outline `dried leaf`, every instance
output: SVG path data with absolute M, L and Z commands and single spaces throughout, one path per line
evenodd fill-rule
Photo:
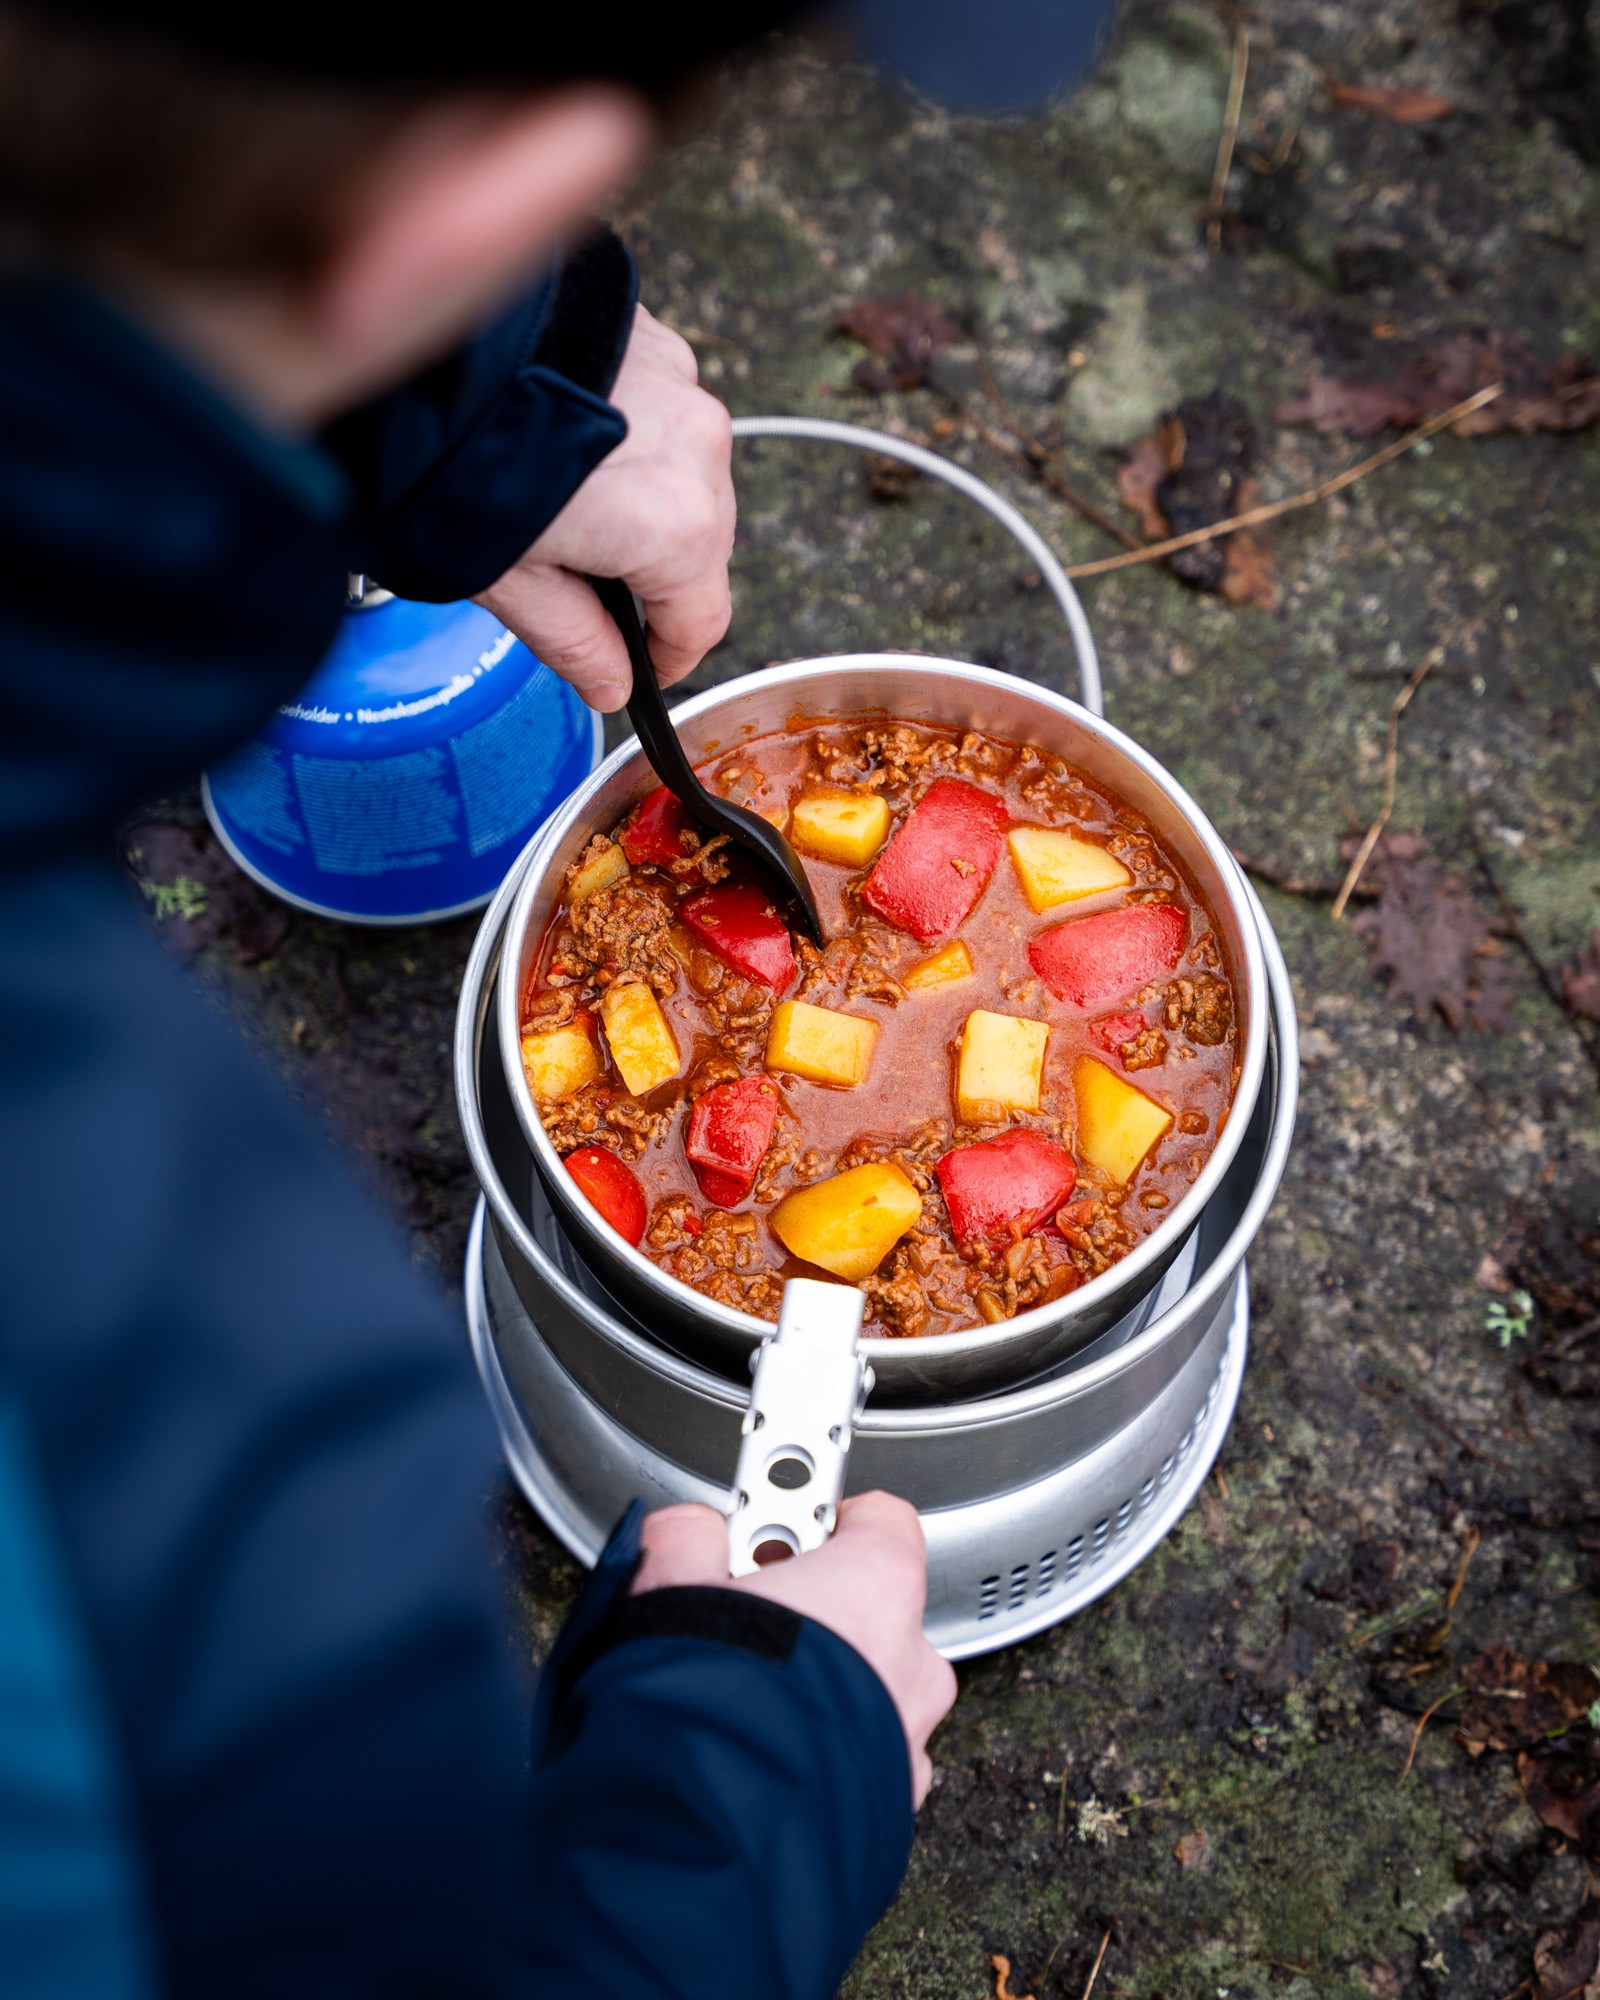
M 996 1975 L 995 2000 L 1034 2000 L 1034 1995 L 1018 1996 L 1012 1994 L 1009 1984 L 1012 1969 L 1010 1959 L 1003 1954 L 991 1954 L 991 1964 Z
M 1451 100 L 1415 87 L 1405 86 L 1374 86 L 1334 83 L 1330 87 L 1330 95 L 1334 105 L 1367 111 L 1396 123 L 1411 124 L 1431 122 L 1452 114 L 1458 107 Z
M 1186 399 L 1132 449 L 1118 476 L 1119 496 L 1148 538 L 1155 540 L 1209 526 L 1250 508 L 1259 496 L 1259 484 L 1250 474 L 1254 432 L 1242 403 L 1218 388 L 1205 396 Z M 1259 530 L 1240 530 L 1168 557 L 1168 567 L 1185 581 L 1235 602 L 1270 611 L 1279 601 L 1271 560 Z
M 1600 1916 L 1589 1914 L 1575 1919 L 1561 1929 L 1545 1932 L 1536 1941 L 1533 1957 L 1534 2000 L 1600 2000 Z
M 916 467 L 882 453 L 873 452 L 864 455 L 863 466 L 868 491 L 872 499 L 886 503 L 897 503 L 909 500 L 920 475 Z
M 1373 343 L 1373 379 L 1314 376 L 1301 396 L 1279 405 L 1274 420 L 1285 425 L 1310 427 L 1322 433 L 1364 438 L 1386 428 L 1407 429 L 1434 416 L 1496 382 L 1504 386 L 1500 397 L 1451 426 L 1458 435 L 1576 431 L 1600 419 L 1600 374 L 1584 355 L 1568 355 L 1551 365 L 1521 336 L 1504 330 L 1458 330 L 1415 341 L 1389 339 Z
M 851 372 L 854 385 L 878 394 L 891 390 L 910 390 L 926 385 L 930 365 L 941 348 L 960 337 L 961 330 L 939 305 L 905 297 L 857 301 L 841 314 L 832 331 L 855 339 L 888 364 L 886 368 L 865 360 Z
M 1501 1645 L 1479 1651 L 1460 1671 L 1469 1695 L 1456 1726 L 1456 1739 L 1470 1751 L 1528 1749 L 1542 1744 L 1547 1737 L 1577 1721 L 1600 1695 L 1600 1680 L 1588 1666 L 1574 1661 L 1551 1662 L 1531 1661 Z
M 1209 1838 L 1203 1829 L 1196 1829 L 1181 1836 L 1175 1845 L 1174 1854 L 1182 1868 L 1198 1872 L 1203 1871 L 1209 1866 Z
M 1503 1030 L 1510 1026 L 1511 965 L 1460 874 L 1425 856 L 1402 860 L 1391 847 L 1377 901 L 1352 919 L 1352 929 L 1369 939 L 1373 974 L 1386 979 L 1391 996 L 1408 1000 L 1418 1021 L 1437 1011 L 1456 1032 L 1469 1015 L 1478 1026 Z
M 1600 1021 L 1600 928 L 1597 928 L 1589 945 L 1581 949 L 1562 974 L 1563 990 L 1567 1004 L 1574 1014 Z
M 1518 1778 L 1529 1805 L 1542 1821 L 1593 1855 L 1600 1851 L 1600 1750 L 1591 1731 L 1582 1730 L 1546 1749 L 1520 1752 L 1517 1763 Z
M 1171 533 L 1171 526 L 1156 497 L 1159 484 L 1173 469 L 1171 450 L 1173 435 L 1178 428 L 1168 422 L 1136 443 L 1117 476 L 1118 495 L 1124 506 L 1135 515 L 1141 533 L 1151 540 L 1166 539 Z

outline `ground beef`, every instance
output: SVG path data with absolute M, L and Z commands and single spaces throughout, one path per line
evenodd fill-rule
M 1196 979 L 1179 978 L 1162 988 L 1165 1024 L 1169 1030 L 1182 1032 L 1194 1043 L 1207 1047 L 1221 1045 L 1231 1030 L 1233 1014 L 1231 989 L 1224 980 L 1204 975 Z
M 523 1023 L 524 1032 L 548 1032 L 565 1025 L 579 1010 L 579 996 L 576 988 L 569 986 L 560 988 L 548 988 L 535 999 Z
M 870 1275 L 860 1284 L 869 1301 L 869 1317 L 875 1332 L 889 1338 L 908 1338 L 918 1335 L 929 1320 L 930 1310 L 920 1276 L 910 1265 L 903 1243 L 893 1252 L 880 1273 Z
M 674 1116 L 673 1108 L 647 1110 L 641 1103 L 602 1080 L 589 1085 L 562 1102 L 544 1105 L 540 1109 L 541 1122 L 556 1151 L 563 1156 L 586 1144 L 603 1143 L 630 1164 L 640 1159 L 653 1141 L 663 1134 Z
M 1169 1045 L 1166 1036 L 1158 1029 L 1146 1027 L 1134 1037 L 1121 1045 L 1118 1052 L 1124 1068 L 1128 1071 L 1160 1066 L 1166 1059 Z
M 915 781 L 956 760 L 957 747 L 944 737 L 923 738 L 917 731 L 904 725 L 895 724 L 885 728 L 867 728 L 861 732 L 861 745 L 882 785 L 898 792 L 908 791 Z
M 1080 1278 L 1086 1280 L 1099 1275 L 1134 1246 L 1135 1234 L 1120 1214 L 1122 1193 L 1108 1191 L 1104 1196 L 1082 1196 L 1066 1204 L 1056 1215 L 1056 1225 L 1067 1242 L 1069 1258 Z
M 643 980 L 663 999 L 676 991 L 680 963 L 668 940 L 673 919 L 669 904 L 652 888 L 627 876 L 610 887 L 583 899 L 569 911 L 569 929 L 559 937 L 551 968 L 568 983 L 590 984 L 600 988 L 627 980 Z
M 1166 901 L 1177 893 L 1179 885 L 1176 878 L 1163 864 L 1161 855 L 1152 837 L 1144 832 L 1118 828 L 1106 843 L 1109 851 L 1129 869 L 1135 883 L 1127 899 L 1133 903 Z
M 895 976 L 896 964 L 901 954 L 900 940 L 892 933 L 878 929 L 867 929 L 860 933 L 860 947 L 849 967 L 845 984 L 845 998 L 872 998 L 896 1006 L 906 998 L 906 989 Z
M 667 863 L 666 872 L 676 880 L 693 886 L 714 884 L 725 879 L 731 871 L 730 835 L 718 834 L 706 839 L 692 829 L 685 829 L 682 838 L 687 850 L 682 856 Z
M 664 1250 L 659 1259 L 664 1269 L 709 1297 L 768 1319 L 776 1319 L 784 1282 L 778 1274 L 763 1268 L 758 1219 L 750 1213 L 714 1210 L 705 1217 L 700 1236 Z M 663 1203 L 650 1238 L 665 1216 L 668 1205 Z
M 1011 747 L 969 730 L 960 740 L 956 760 L 957 769 L 966 777 L 973 779 L 1003 780 L 1012 767 L 1015 755 Z

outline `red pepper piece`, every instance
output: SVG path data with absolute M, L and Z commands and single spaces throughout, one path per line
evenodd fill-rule
M 982 1241 L 1030 1234 L 1047 1224 L 1071 1193 L 1077 1178 L 1075 1163 L 1064 1151 L 1035 1131 L 1015 1129 L 990 1140 L 955 1149 L 938 1160 L 935 1168 L 958 1245 L 964 1248 Z
M 603 1148 L 588 1146 L 575 1151 L 566 1157 L 565 1168 L 591 1205 L 630 1245 L 637 1247 L 644 1233 L 647 1216 L 646 1198 L 636 1176 L 616 1155 Z
M 863 900 L 881 916 L 926 944 L 954 930 L 972 910 L 996 867 L 1010 819 L 1001 799 L 960 780 L 940 779 L 912 809 L 875 864 L 862 890 Z
M 735 971 L 778 992 L 794 978 L 796 967 L 790 934 L 765 892 L 751 883 L 728 882 L 685 900 L 676 914 L 705 945 Z
M 731 1208 L 749 1194 L 756 1174 L 770 1145 L 778 1108 L 778 1093 L 765 1077 L 751 1076 L 713 1087 L 696 1100 L 692 1107 L 685 1149 L 706 1199 L 720 1207 Z
M 1111 1016 L 1093 1023 L 1090 1032 L 1097 1044 L 1108 1053 L 1120 1053 L 1123 1046 L 1138 1036 L 1146 1026 L 1145 1017 L 1140 1012 L 1130 1012 Z
M 630 862 L 636 865 L 649 864 L 663 865 L 682 856 L 685 850 L 682 834 L 692 823 L 679 800 L 663 786 L 658 788 L 644 799 L 632 821 L 621 833 L 621 843 Z
M 1058 999 L 1085 1013 L 1093 1013 L 1124 999 L 1178 964 L 1187 931 L 1187 914 L 1175 905 L 1131 905 L 1069 922 L 1040 933 L 1029 942 L 1028 955 L 1032 967 Z

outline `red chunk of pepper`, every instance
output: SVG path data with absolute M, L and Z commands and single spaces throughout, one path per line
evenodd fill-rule
M 1085 1013 L 1093 1013 L 1123 1000 L 1178 964 L 1188 927 L 1184 910 L 1168 904 L 1130 905 L 1046 929 L 1030 941 L 1027 952 L 1032 967 L 1058 999 Z
M 1090 1031 L 1097 1044 L 1108 1053 L 1119 1053 L 1125 1044 L 1135 1039 L 1147 1027 L 1144 1015 L 1138 1012 L 1129 1012 L 1110 1016 L 1093 1023 Z
M 1046 1225 L 1072 1192 L 1078 1173 L 1071 1157 L 1036 1131 L 1016 1129 L 989 1140 L 956 1149 L 940 1158 L 935 1168 L 958 1246 L 965 1248 L 981 1242 L 1030 1234 Z
M 642 801 L 634 817 L 621 834 L 621 843 L 630 863 L 663 865 L 682 856 L 685 850 L 682 835 L 692 822 L 679 800 L 664 787 L 659 787 Z
M 713 1087 L 696 1100 L 691 1111 L 685 1149 L 705 1197 L 719 1207 L 731 1208 L 749 1194 L 755 1177 L 770 1144 L 778 1108 L 778 1092 L 767 1078 L 752 1075 Z
M 716 955 L 742 976 L 780 992 L 794 978 L 796 967 L 790 933 L 765 892 L 751 883 L 729 882 L 718 885 L 682 902 L 676 915 Z
M 566 1156 L 566 1170 L 591 1205 L 632 1247 L 637 1247 L 643 1236 L 647 1217 L 647 1203 L 642 1189 L 635 1175 L 614 1153 L 600 1147 L 586 1146 Z
M 972 910 L 994 872 L 1010 820 L 1002 799 L 960 780 L 939 779 L 914 806 L 876 862 L 862 890 L 863 900 L 877 913 L 926 944 L 954 930 Z

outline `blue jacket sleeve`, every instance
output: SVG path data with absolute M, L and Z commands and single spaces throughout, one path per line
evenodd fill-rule
M 615 235 L 604 231 L 577 249 L 557 272 L 442 362 L 330 426 L 322 438 L 351 481 L 355 506 L 347 543 L 348 566 L 408 598 L 444 602 L 471 596 L 499 578 L 540 534 L 594 468 L 627 435 L 625 418 L 606 399 L 628 343 L 637 293 L 633 259 Z
M 825 1628 L 760 1598 L 724 1589 L 669 1589 L 628 1597 L 642 1509 L 636 1504 L 613 1537 L 543 1676 L 535 1715 L 533 1796 L 538 1823 L 561 1834 L 543 1853 L 535 1886 L 533 1954 L 543 1991 L 633 1996 L 635 2000 L 697 2000 L 726 1989 L 784 2000 L 821 2000 L 835 1991 L 867 1931 L 893 1898 L 906 1865 L 913 1825 L 909 1762 L 901 1723 L 883 1683 L 854 1649 Z
M 118 1766 L 164 1992 L 174 2000 L 367 2000 L 424 1992 L 630 2000 L 739 1988 L 823 2000 L 898 1881 L 911 1825 L 905 1750 L 888 1696 L 862 1661 L 830 1633 L 782 1615 L 727 1625 L 685 1592 L 622 1600 L 625 1548 L 600 1572 L 540 1698 L 534 1766 L 528 1756 L 529 1696 L 508 1633 L 482 1516 L 498 1455 L 459 1326 L 413 1277 L 401 1246 L 316 1133 L 163 958 L 110 866 L 84 860 L 0 879 L 0 1155 L 12 1163 L 0 1249 L 0 1385 L 21 1410 Z M 0 1819 L 11 1793 L 0 1753 Z

